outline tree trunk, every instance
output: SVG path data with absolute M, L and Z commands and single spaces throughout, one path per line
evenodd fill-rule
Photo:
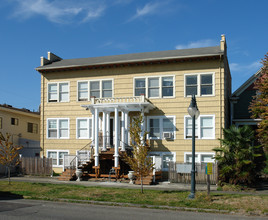
M 8 180 L 10 186 L 10 167 L 8 165 Z
M 143 176 L 141 174 L 140 178 L 141 176 L 141 192 L 143 195 Z

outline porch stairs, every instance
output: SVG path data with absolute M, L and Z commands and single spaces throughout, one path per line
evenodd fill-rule
M 76 179 L 76 177 L 75 170 L 73 169 L 65 169 L 65 170 L 57 179 L 61 181 L 70 181 Z

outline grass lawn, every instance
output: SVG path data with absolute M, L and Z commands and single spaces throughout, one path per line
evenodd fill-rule
M 207 196 L 206 192 L 196 192 L 196 199 L 192 200 L 188 199 L 189 192 L 181 191 L 166 191 L 148 190 L 146 189 L 144 194 L 140 194 L 140 189 L 111 188 L 99 187 L 91 187 L 75 185 L 39 183 L 17 182 L 12 182 L 10 186 L 6 181 L 0 181 L 0 195 L 10 194 L 22 196 L 28 199 L 57 200 L 64 199 L 72 201 L 75 200 L 81 200 L 86 202 L 93 201 L 100 201 L 139 204 L 143 207 L 145 207 L 149 205 L 155 208 L 165 208 L 162 206 L 193 208 L 204 209 L 225 210 L 229 212 L 233 211 L 242 214 L 254 214 L 263 215 L 268 213 L 268 195 L 253 195 L 229 194 L 211 193 L 211 195 Z

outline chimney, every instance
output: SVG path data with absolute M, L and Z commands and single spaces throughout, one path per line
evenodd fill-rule
M 48 59 L 51 63 L 54 62 L 60 61 L 63 59 L 61 58 L 60 57 L 56 55 L 51 52 L 48 52 Z
M 49 60 L 44 57 L 41 57 L 41 66 L 43 66 L 51 63 Z
M 225 51 L 227 47 L 226 43 L 226 39 L 224 34 L 221 35 L 220 47 L 221 51 Z

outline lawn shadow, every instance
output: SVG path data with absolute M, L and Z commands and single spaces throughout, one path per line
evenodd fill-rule
M 19 199 L 23 199 L 23 196 L 21 195 L 16 194 L 8 192 L 4 192 L 0 191 L 0 200 L 12 200 Z

